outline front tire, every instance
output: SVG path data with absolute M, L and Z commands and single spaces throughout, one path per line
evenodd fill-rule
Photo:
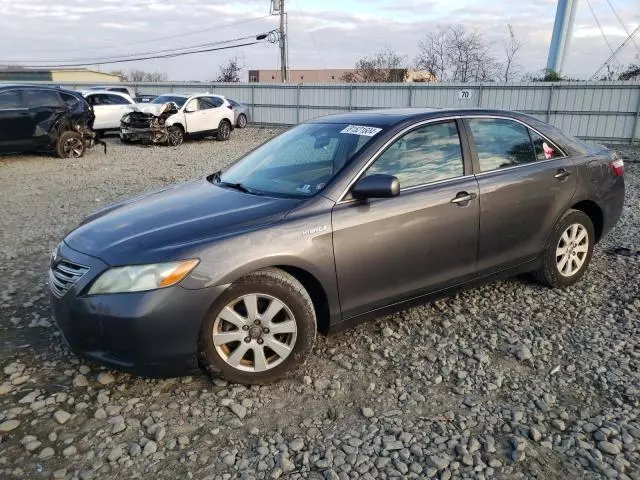
M 542 264 L 534 275 L 539 282 L 545 285 L 556 288 L 563 288 L 574 284 L 584 276 L 592 256 L 595 239 L 593 224 L 589 216 L 582 211 L 569 209 L 557 223 L 550 236 L 542 260 Z
M 217 130 L 216 139 L 219 141 L 225 141 L 229 139 L 231 134 L 231 123 L 225 119 L 221 121 Z
M 86 149 L 85 141 L 80 133 L 73 131 L 63 131 L 58 138 L 55 146 L 57 155 L 61 158 L 80 158 L 84 156 Z
M 231 285 L 216 301 L 203 323 L 199 341 L 200 362 L 203 369 L 213 377 L 220 373 L 229 381 L 246 384 L 263 384 L 273 382 L 293 372 L 304 363 L 314 344 L 316 332 L 316 317 L 311 298 L 300 282 L 288 273 L 276 268 L 269 268 L 249 274 Z
M 171 125 L 168 129 L 167 141 L 169 145 L 175 147 L 179 146 L 183 143 L 184 139 L 184 131 L 181 126 L 177 125 Z

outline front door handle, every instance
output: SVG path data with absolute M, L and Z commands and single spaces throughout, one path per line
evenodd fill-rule
M 451 201 L 451 203 L 454 203 L 459 205 L 460 206 L 464 206 L 462 205 L 466 204 L 477 197 L 478 196 L 474 193 L 469 193 L 465 191 L 461 192 L 459 192 Z
M 554 176 L 554 178 L 561 180 L 566 178 L 571 175 L 571 172 L 562 168 L 560 170 L 559 168 L 557 172 Z

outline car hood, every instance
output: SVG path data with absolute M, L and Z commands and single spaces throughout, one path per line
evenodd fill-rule
M 111 265 L 151 263 L 172 260 L 188 255 L 194 255 L 198 247 L 218 238 L 240 233 L 277 222 L 301 201 L 299 200 L 257 196 L 217 186 L 204 179 L 177 185 L 120 202 L 98 211 L 86 218 L 83 223 L 65 238 L 67 245 L 80 252 L 99 258 Z
M 141 112 L 151 114 L 156 116 L 160 113 L 161 109 L 164 104 L 139 103 L 137 103 L 136 106 L 137 110 Z

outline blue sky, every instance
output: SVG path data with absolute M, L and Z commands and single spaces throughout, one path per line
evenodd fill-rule
M 290 63 L 291 68 L 351 68 L 358 57 L 371 54 L 382 48 L 392 48 L 412 61 L 418 51 L 417 44 L 426 32 L 437 30 L 438 26 L 459 23 L 484 35 L 496 57 L 501 58 L 509 23 L 523 44 L 518 60 L 521 72 L 533 72 L 545 66 L 556 6 L 556 0 L 445 0 L 286 0 L 289 15 Z M 0 0 L 0 28 L 3 40 L 0 44 L 0 60 L 59 60 L 131 53 L 211 42 L 264 32 L 277 26 L 277 17 L 265 18 L 234 26 L 158 42 L 148 42 L 153 38 L 187 33 L 269 14 L 269 0 L 100 0 L 66 0 L 63 4 L 46 0 Z M 247 68 L 274 69 L 278 64 L 278 51 L 275 45 L 257 45 L 233 51 L 213 52 L 196 56 L 104 66 L 103 70 L 139 68 L 166 72 L 174 80 L 207 80 L 216 77 L 219 65 L 235 54 L 239 54 Z M 565 72 L 570 76 L 588 78 L 609 55 L 609 49 L 588 7 L 587 0 L 579 0 L 572 45 L 565 64 Z M 596 12 L 610 44 L 615 49 L 624 39 L 626 34 L 605 0 L 589 0 Z M 640 25 L 639 0 L 610 0 L 629 31 Z M 640 62 L 638 50 L 630 43 L 619 57 L 621 63 Z M 640 34 L 635 40 L 640 45 Z

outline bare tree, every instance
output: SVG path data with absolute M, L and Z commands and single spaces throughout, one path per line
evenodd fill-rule
M 141 70 L 131 70 L 125 78 L 125 80 L 135 82 L 160 82 L 167 81 L 168 77 L 167 73 L 163 72 L 148 72 Z
M 340 79 L 352 83 L 356 82 L 369 83 L 376 82 L 381 83 L 402 82 L 407 72 L 407 57 L 396 54 L 394 50 L 390 49 L 383 49 L 369 57 L 363 57 L 357 60 L 354 71 L 345 73 Z
M 640 64 L 630 64 L 618 75 L 618 80 L 627 80 L 640 79 Z
M 505 56 L 503 80 L 506 82 L 512 81 L 518 72 L 519 68 L 516 58 L 517 55 L 522 46 L 522 44 L 515 34 L 512 25 L 508 24 L 507 26 L 509 33 L 509 38 L 504 44 Z
M 423 40 L 418 43 L 420 52 L 415 61 L 416 68 L 428 71 L 440 81 L 458 81 L 462 82 L 479 81 L 487 81 L 495 79 L 498 75 L 499 64 L 490 52 L 489 45 L 480 33 L 467 31 L 461 24 L 444 27 L 440 27 L 437 32 L 428 33 Z
M 244 66 L 241 61 L 236 55 L 227 61 L 227 63 L 219 67 L 219 73 L 216 82 L 230 82 L 235 83 L 240 82 L 240 74 Z

